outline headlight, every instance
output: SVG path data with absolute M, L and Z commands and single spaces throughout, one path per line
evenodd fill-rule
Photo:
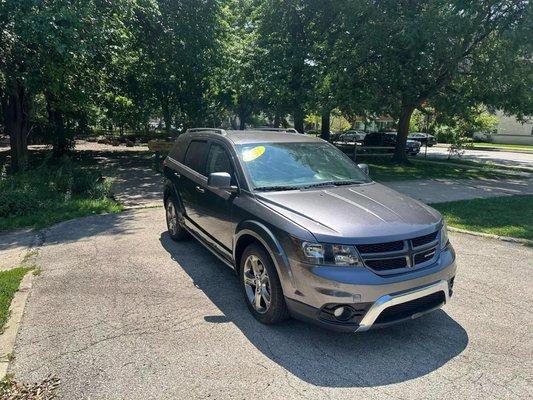
M 443 225 L 440 232 L 440 245 L 441 249 L 444 249 L 449 243 L 448 235 L 447 231 L 447 227 L 445 222 L 443 222 Z
M 326 265 L 349 266 L 362 266 L 363 264 L 359 255 L 354 246 L 335 244 L 323 244 L 319 243 L 303 242 L 301 246 L 304 261 L 309 263 Z

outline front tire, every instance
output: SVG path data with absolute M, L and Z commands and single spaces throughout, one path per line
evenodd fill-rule
M 178 206 L 177 202 L 173 196 L 169 196 L 165 202 L 165 210 L 167 227 L 169 235 L 174 241 L 181 241 L 186 239 L 189 237 L 187 232 L 181 224 L 181 217 Z
M 289 319 L 289 313 L 285 301 L 280 281 L 275 267 L 270 256 L 264 248 L 257 244 L 253 243 L 246 248 L 242 256 L 239 271 L 241 286 L 247 307 L 255 318 L 262 323 L 267 324 L 274 324 Z

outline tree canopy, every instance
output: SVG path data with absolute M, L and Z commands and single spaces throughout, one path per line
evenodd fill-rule
M 331 111 L 340 112 L 348 121 L 390 114 L 397 121 L 399 136 L 395 157 L 400 162 L 406 158 L 404 148 L 413 112 L 435 110 L 451 119 L 469 114 L 474 110 L 497 109 L 523 117 L 533 114 L 532 6 L 528 0 L 484 0 L 475 2 L 455 0 L 383 1 L 361 0 L 135 0 L 0 0 L 0 94 L 3 129 L 10 137 L 13 169 L 22 168 L 27 161 L 27 136 L 42 131 L 58 156 L 70 149 L 73 135 L 96 129 L 116 130 L 146 130 L 150 121 L 160 121 L 167 131 L 179 132 L 191 126 L 212 126 L 229 125 L 242 128 L 257 122 L 286 127 L 290 123 L 302 133 L 306 115 L 321 115 L 322 136 L 328 139 Z

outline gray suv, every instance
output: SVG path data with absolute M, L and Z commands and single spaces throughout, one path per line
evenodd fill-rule
M 454 251 L 449 242 L 442 218 L 434 209 L 371 180 L 366 165 L 357 165 L 334 146 L 322 140 L 307 135 L 261 131 L 227 131 L 219 129 L 197 128 L 180 135 L 164 163 L 165 184 L 164 201 L 169 235 L 175 240 L 183 240 L 191 236 L 195 238 L 239 275 L 244 301 L 255 318 L 265 324 L 277 323 L 291 316 L 342 331 L 358 332 L 414 318 L 443 306 L 451 297 L 456 269 Z

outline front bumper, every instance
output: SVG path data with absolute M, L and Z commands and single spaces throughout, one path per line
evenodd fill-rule
M 365 268 L 352 269 L 335 267 L 310 266 L 291 261 L 293 278 L 297 288 L 293 295 L 285 297 L 291 315 L 296 318 L 303 319 L 337 331 L 359 332 L 378 327 L 383 327 L 406 320 L 412 319 L 443 306 L 451 297 L 456 268 L 454 252 L 451 248 L 441 252 L 440 257 L 433 265 L 406 273 L 390 276 L 380 276 Z M 333 312 L 336 307 L 346 306 L 353 315 L 350 319 L 342 321 L 335 318 Z

